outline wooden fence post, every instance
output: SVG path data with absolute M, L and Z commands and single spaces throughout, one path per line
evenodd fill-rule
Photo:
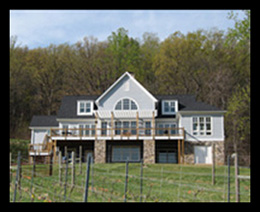
M 72 168 L 71 177 L 71 181 L 72 187 L 74 187 L 75 181 L 75 153 L 76 152 L 72 151 Z
M 18 154 L 17 163 L 16 177 L 15 186 L 14 193 L 13 202 L 17 201 L 16 200 L 16 196 L 18 183 L 20 174 L 19 171 L 20 173 L 21 159 L 21 153 L 19 150 Z
M 238 155 L 239 154 L 235 153 L 235 162 L 234 160 L 235 164 L 235 179 L 236 195 L 236 202 L 240 202 L 240 184 L 239 179 L 238 175 L 239 177 L 239 172 L 238 159 Z
M 87 202 L 88 198 L 88 194 L 89 182 L 89 176 L 90 168 L 91 158 L 90 153 L 87 158 L 87 169 L 86 178 L 85 189 L 84 202 Z
M 82 173 L 82 146 L 79 146 L 79 164 L 80 172 L 80 176 Z
M 59 184 L 62 185 L 62 153 L 60 150 L 58 156 L 59 171 Z
M 215 145 L 216 144 L 212 143 L 212 185 L 215 185 Z

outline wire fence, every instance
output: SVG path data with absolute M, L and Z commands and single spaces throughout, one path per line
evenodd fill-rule
M 130 163 L 100 164 L 88 163 L 79 164 L 79 160 L 68 160 L 44 162 L 30 161 L 26 158 L 20 156 L 20 168 L 18 162 L 18 155 L 17 158 L 12 157 L 10 171 L 10 202 L 82 202 L 86 201 L 86 190 L 87 192 L 87 202 L 229 202 L 236 202 L 236 197 L 235 180 L 236 178 L 234 165 L 230 167 L 230 173 L 227 166 L 216 166 L 215 175 L 215 182 L 213 186 L 212 181 L 212 171 L 211 166 L 202 165 L 156 164 Z M 250 202 L 250 180 L 246 179 L 240 179 L 239 190 L 240 202 Z M 240 168 L 240 175 L 246 176 L 250 176 L 250 168 Z M 75 159 L 79 156 L 75 154 Z

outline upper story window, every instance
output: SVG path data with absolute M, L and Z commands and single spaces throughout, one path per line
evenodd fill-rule
M 206 117 L 202 116 L 204 117 L 194 117 L 192 118 L 193 124 L 193 135 L 212 135 L 212 128 L 211 117 L 207 116 Z
M 132 100 L 128 98 L 125 98 L 120 100 L 116 103 L 115 110 L 137 110 L 138 108 L 136 103 Z
M 177 110 L 177 101 L 173 100 L 163 100 L 162 103 L 162 114 L 169 115 L 176 114 Z
M 86 101 L 80 100 L 82 101 L 78 101 L 77 104 L 77 115 L 92 115 L 93 111 L 93 102 L 91 101 Z

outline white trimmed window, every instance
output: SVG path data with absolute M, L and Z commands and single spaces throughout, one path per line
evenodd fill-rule
M 201 135 L 203 136 L 208 135 L 212 135 L 212 126 L 211 117 L 207 116 L 202 116 L 204 117 L 194 117 L 192 118 L 193 126 L 193 135 Z
M 120 100 L 116 103 L 115 110 L 137 110 L 138 108 L 136 102 L 128 98 L 125 98 Z
M 78 101 L 77 104 L 77 115 L 92 115 L 93 113 L 93 102 L 91 101 Z
M 177 101 L 173 100 L 163 100 L 162 103 L 162 114 L 167 115 L 171 115 L 176 114 L 177 110 L 178 110 L 177 105 Z

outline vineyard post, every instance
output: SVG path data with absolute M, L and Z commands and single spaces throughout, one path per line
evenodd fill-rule
M 128 157 L 126 161 L 126 165 L 125 180 L 125 189 L 124 198 L 124 202 L 128 201 L 127 200 L 127 193 L 128 179 L 128 166 L 129 162 L 128 161 Z
M 143 182 L 143 158 L 140 163 L 141 167 L 140 168 L 140 202 L 142 202 L 142 196 Z
M 18 183 L 20 174 L 19 171 L 20 173 L 20 167 L 21 163 L 20 165 L 21 157 L 21 151 L 18 152 L 17 164 L 16 177 L 15 186 L 14 193 L 13 202 L 17 201 L 16 200 L 16 196 Z
M 90 166 L 91 160 L 91 156 L 89 153 L 87 160 L 87 169 L 86 178 L 85 189 L 84 202 L 87 202 L 88 198 L 88 194 L 89 182 L 89 176 Z
M 227 201 L 230 202 L 230 155 L 228 155 L 227 158 L 228 172 L 228 192 Z
M 60 150 L 58 156 L 59 170 L 59 183 L 61 186 L 62 182 L 62 153 Z
M 80 165 L 79 163 L 80 172 L 80 176 L 82 173 L 82 146 L 79 146 L 79 161 Z
M 66 201 L 66 188 L 67 184 L 68 170 L 68 158 L 66 157 L 65 161 L 66 159 L 66 166 L 65 177 L 64 190 L 64 201 Z
M 34 153 L 33 162 L 32 173 L 31 182 L 30 189 L 31 201 L 32 203 L 34 199 L 32 191 L 34 177 L 35 175 L 35 167 L 36 157 Z
M 72 169 L 71 176 L 71 180 L 72 188 L 74 186 L 75 182 L 75 153 L 76 152 L 72 151 Z

